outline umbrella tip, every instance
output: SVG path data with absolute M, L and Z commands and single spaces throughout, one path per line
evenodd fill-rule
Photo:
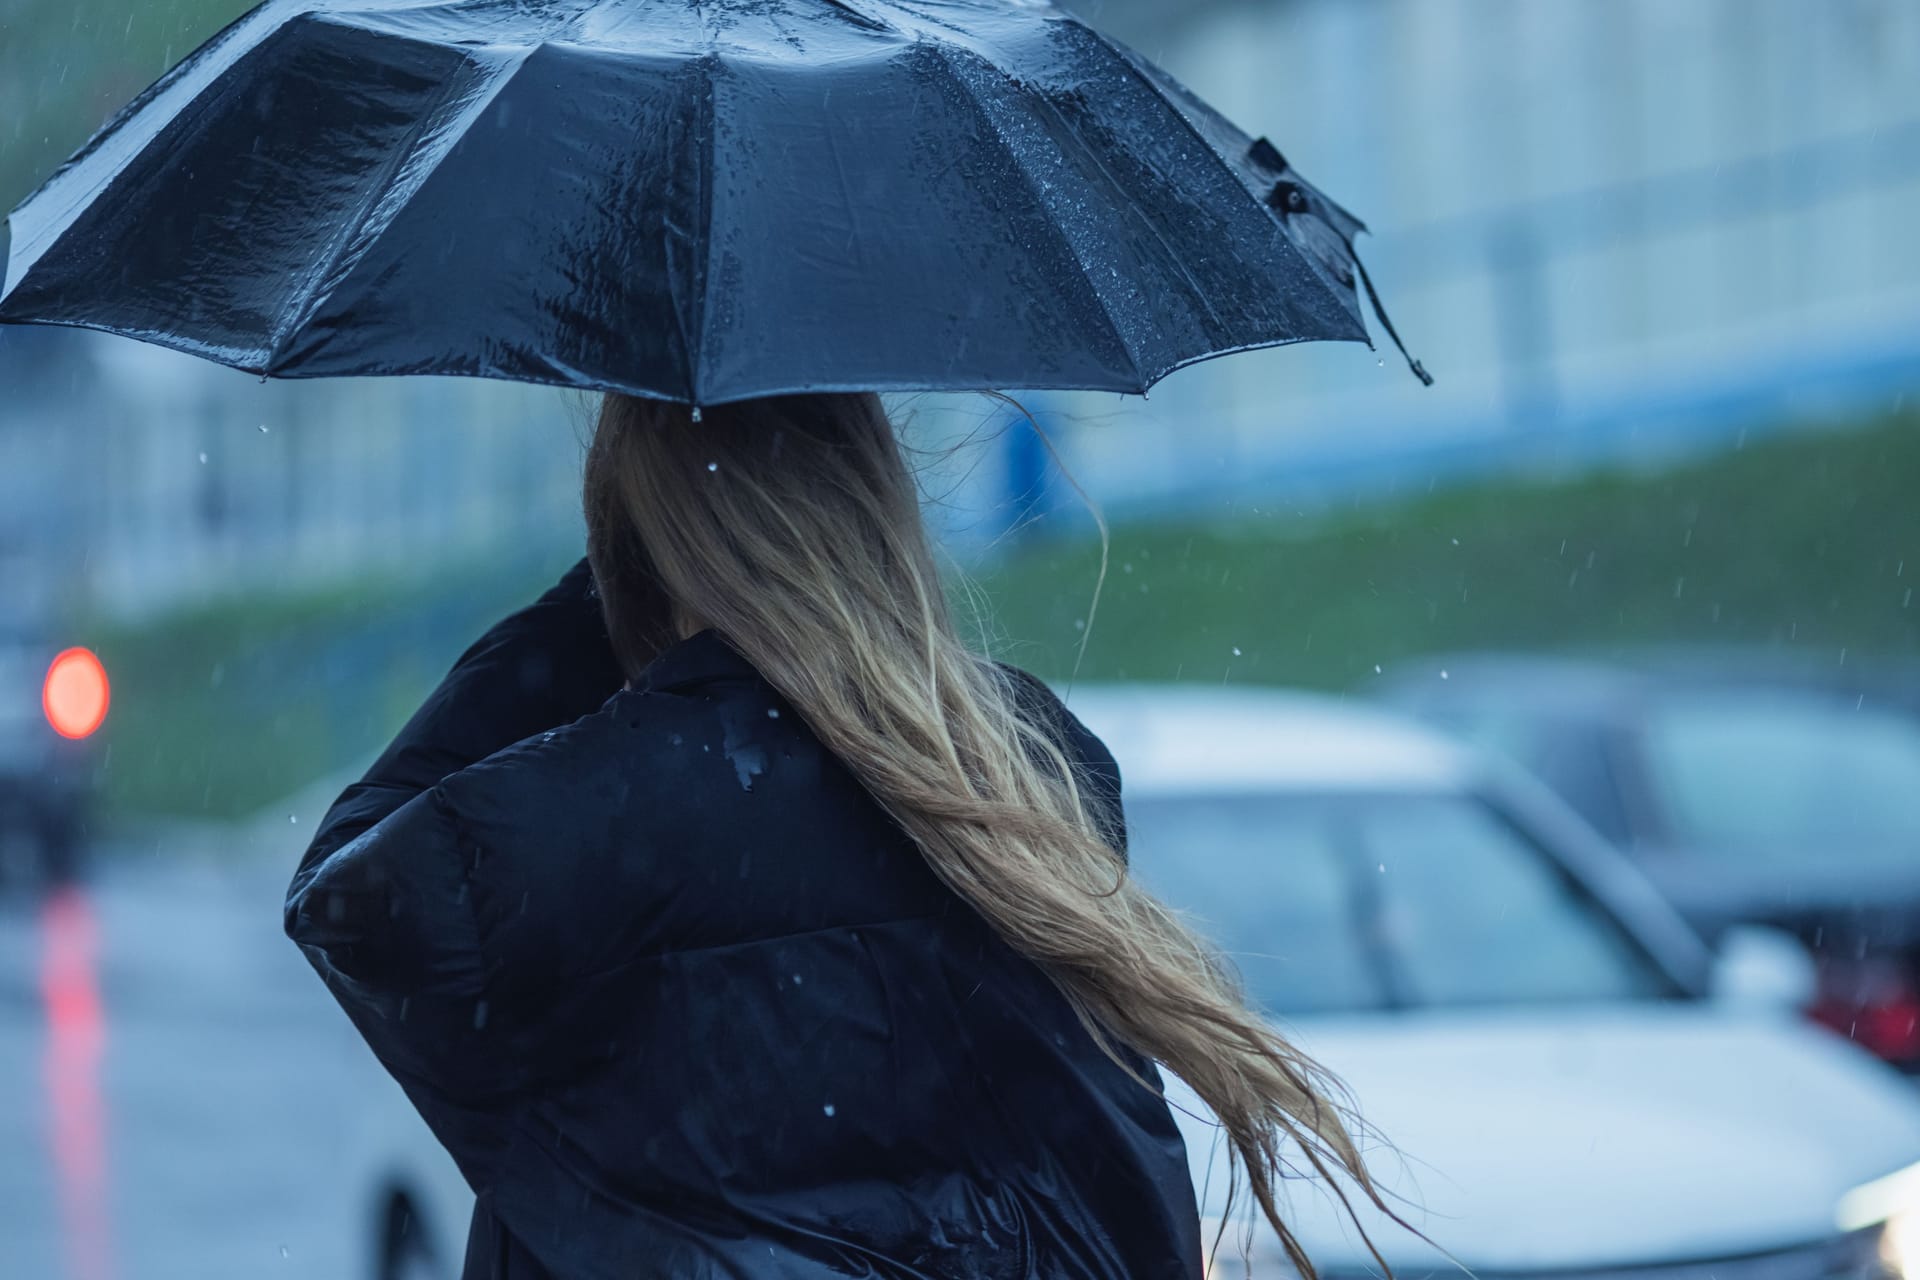
M 1421 362 L 1411 355 L 1391 321 L 1364 265 L 1357 253 L 1352 253 L 1352 260 L 1376 318 L 1408 365 L 1412 372 L 1426 388 L 1434 385 L 1434 379 Z

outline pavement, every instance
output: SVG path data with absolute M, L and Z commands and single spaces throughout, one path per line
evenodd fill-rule
M 91 883 L 48 898 L 0 894 L 0 1274 L 25 1280 L 362 1280 L 367 1275 L 366 1174 L 355 1172 L 357 1120 L 394 1111 L 377 1091 L 393 1089 L 300 955 L 281 933 L 279 903 L 300 842 L 249 856 L 178 847 L 189 835 L 174 833 L 159 847 L 117 849 L 97 858 Z

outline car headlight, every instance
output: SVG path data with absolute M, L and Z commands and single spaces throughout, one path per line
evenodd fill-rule
M 1920 1212 L 1910 1210 L 1895 1214 L 1885 1220 L 1879 1240 L 1879 1259 L 1890 1276 L 1905 1278 L 1920 1277 Z
M 1907 1280 L 1920 1280 L 1920 1164 L 1914 1164 L 1860 1186 L 1842 1196 L 1836 1208 L 1836 1227 L 1847 1233 L 1879 1228 L 1879 1261 L 1890 1275 Z

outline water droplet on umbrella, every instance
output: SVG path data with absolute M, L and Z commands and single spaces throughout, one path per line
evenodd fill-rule
M 1242 656 L 1242 650 L 1236 646 L 1231 651 L 1233 656 Z
M 1440 680 L 1448 680 L 1449 678 L 1448 670 L 1442 669 L 1439 674 Z
M 700 406 L 694 405 L 691 410 L 691 422 L 698 423 L 702 422 L 703 418 L 702 410 Z
M 780 713 L 777 708 L 769 708 L 766 714 L 769 719 L 780 719 Z
M 198 453 L 198 462 L 203 465 L 208 462 L 208 454 L 204 451 Z
M 269 426 L 263 423 L 259 425 L 258 429 L 260 433 L 265 434 L 269 433 Z
M 717 462 L 709 462 L 707 465 L 707 469 L 710 473 L 717 472 L 718 469 Z
M 830 1118 L 834 1116 L 836 1112 L 835 1106 L 829 1103 L 823 1107 L 823 1111 L 826 1116 Z

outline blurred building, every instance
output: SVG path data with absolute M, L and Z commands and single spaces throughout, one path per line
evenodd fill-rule
M 577 485 L 583 416 L 555 391 L 465 379 L 404 379 L 268 382 L 142 343 L 74 331 L 9 327 L 0 335 L 0 558 L 7 566 L 9 602 L 30 596 L 58 607 L 129 617 L 232 592 L 347 580 L 368 575 L 429 576 L 436 567 L 490 557 L 536 561 L 579 532 Z
M 1174 374 L 1143 404 L 1117 397 L 1043 396 L 1029 401 L 1083 486 L 1116 514 L 1312 488 L 1333 494 L 1496 467 L 1559 465 L 1715 442 L 1801 416 L 1892 407 L 1920 372 L 1920 8 L 1907 0 L 1253 0 L 1156 5 L 1137 0 L 1081 0 L 1081 10 L 1161 62 L 1253 133 L 1268 133 L 1307 176 L 1374 224 L 1362 248 L 1400 329 L 1440 382 L 1422 390 L 1390 350 L 1322 345 L 1240 355 Z M 542 389 L 450 379 L 269 383 L 140 344 L 79 333 L 0 330 L 0 556 L 19 599 L 31 574 L 64 599 L 125 615 L 220 593 L 546 551 L 578 536 L 576 484 L 586 402 Z M 990 542 L 1015 518 L 1064 500 L 1045 452 L 1003 407 L 936 400 L 920 408 L 924 440 L 974 443 L 931 471 L 940 525 L 955 541 Z
M 1292 0 L 1151 7 L 1122 0 L 1084 0 L 1079 9 L 1131 39 L 1253 134 L 1268 133 L 1302 172 L 1374 226 L 1361 248 L 1402 334 L 1440 381 L 1421 390 L 1375 328 L 1382 351 L 1320 346 L 1238 356 L 1175 374 L 1135 413 L 1109 397 L 1077 399 L 1071 458 L 1082 479 L 1112 504 L 1173 503 L 1284 484 L 1332 486 L 1534 461 L 1566 462 L 1720 440 L 1796 417 L 1889 408 L 1920 376 L 1920 124 L 1920 9 L 1906 0 Z

